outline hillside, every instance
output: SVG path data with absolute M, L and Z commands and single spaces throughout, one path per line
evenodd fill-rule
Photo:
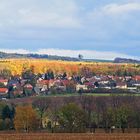
M 77 58 L 64 56 L 51 55 L 43 54 L 45 55 L 39 54 L 26 54 L 12 53 L 8 53 L 0 52 L 0 58 L 4 59 L 13 58 L 28 58 L 41 59 L 56 60 L 71 61 L 82 61 L 80 60 L 87 62 L 114 62 L 110 60 L 91 59 L 79 59 L 77 55 Z
M 9 58 L 29 58 L 42 59 L 57 60 L 73 61 L 79 61 L 79 59 L 77 58 L 68 57 L 60 56 L 46 55 L 48 54 L 43 55 L 37 54 L 24 54 L 12 53 L 8 53 L 0 52 L 0 58 L 4 59 Z
M 64 56 L 53 55 L 43 54 L 31 54 L 33 53 L 28 54 L 12 53 L 8 53 L 0 52 L 0 58 L 4 59 L 13 58 L 28 58 L 41 59 L 56 60 L 71 61 L 81 61 L 81 58 L 80 60 L 77 56 L 77 58 Z M 122 63 L 140 63 L 140 61 L 138 60 L 123 58 L 118 58 L 120 57 L 116 58 L 115 57 L 114 61 L 108 60 L 92 59 L 82 59 L 82 61 L 89 62 L 107 62 Z
M 140 61 L 138 60 L 131 59 L 123 58 L 115 58 L 114 63 L 140 63 Z

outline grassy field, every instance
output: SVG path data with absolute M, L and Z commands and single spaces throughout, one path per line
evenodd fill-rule
M 55 99 L 60 98 L 64 98 L 75 97 L 79 97 L 81 96 L 80 95 L 75 93 L 71 94 L 68 93 L 64 94 L 57 94 L 53 95 L 52 93 L 52 95 L 40 96 L 29 97 L 19 98 L 11 99 L 3 100 L 9 103 L 14 103 L 18 104 L 25 103 L 31 104 L 33 101 L 39 98 L 49 98 L 53 99 L 57 98 Z M 81 95 L 82 96 L 86 96 L 101 97 L 105 97 L 107 98 L 112 96 L 114 94 L 105 93 L 85 93 Z M 119 94 L 117 93 L 115 94 L 114 95 L 122 97 L 129 96 L 131 96 L 140 97 L 140 94 L 133 94 L 121 93 Z
M 110 96 L 114 95 L 119 96 L 140 96 L 140 94 L 136 94 L 124 93 L 116 93 L 112 94 L 108 93 L 83 93 L 82 96 L 94 96 L 97 97 L 104 96 L 102 97 L 106 96 Z M 67 93 L 65 94 L 54 94 L 56 95 L 53 94 L 45 96 L 37 96 L 40 97 L 68 97 L 77 96 L 81 96 L 80 94 L 75 93 L 71 94 Z
M 45 96 L 37 96 L 40 97 L 67 97 L 78 96 L 82 96 L 79 94 L 75 93 L 71 94 L 69 93 L 65 93 L 67 94 L 54 94 L 56 95 L 53 94 Z M 93 93 L 95 94 L 91 93 L 85 93 L 83 94 L 82 95 L 83 96 L 110 96 L 110 94 L 106 93 L 99 93 L 101 94 Z
M 4 134 L 0 134 L 0 140 L 140 140 L 140 134 L 55 134 L 39 133 L 23 134 L 24 133 L 18 134 L 19 133 L 15 134 L 6 134 L 2 133 Z

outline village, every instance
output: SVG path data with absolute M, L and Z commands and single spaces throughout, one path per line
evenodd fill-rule
M 52 71 L 49 72 L 44 74 L 40 74 L 36 75 L 29 72 L 24 73 L 22 76 L 12 76 L 8 79 L 6 79 L 2 77 L 0 77 L 0 98 L 17 98 L 31 96 L 43 96 L 61 94 L 67 94 L 69 93 L 74 94 L 93 93 L 100 93 L 114 93 L 118 94 L 123 93 L 135 93 L 139 94 L 140 92 L 140 75 L 132 76 L 122 76 L 102 75 L 91 75 L 88 77 L 78 75 L 68 76 L 67 73 L 60 74 L 58 75 L 54 75 Z

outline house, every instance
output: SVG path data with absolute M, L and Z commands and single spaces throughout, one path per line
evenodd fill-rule
M 49 88 L 53 87 L 54 85 L 55 80 L 51 79 L 50 81 L 49 79 Z
M 93 78 L 87 78 L 86 80 L 91 83 L 94 84 L 97 80 L 96 81 L 95 77 L 91 77 Z
M 102 80 L 97 83 L 101 84 L 109 84 L 109 80 Z
M 36 85 L 34 89 L 37 94 L 43 93 L 47 93 L 45 92 L 48 91 L 49 87 L 49 80 L 38 80 Z
M 99 76 L 95 76 L 93 77 L 97 80 L 95 81 L 100 81 L 101 79 L 101 77 Z
M 110 87 L 109 84 L 99 83 L 99 88 L 107 89 L 111 89 L 111 85 Z
M 138 75 L 134 77 L 134 80 L 139 81 L 140 81 L 140 75 Z
M 140 87 L 140 81 L 135 81 L 137 82 L 133 84 L 135 87 Z
M 23 94 L 24 92 L 24 95 L 28 96 L 32 95 L 33 91 L 33 86 L 32 85 L 28 83 L 29 84 L 24 85 L 23 90 L 24 90 Z
M 19 86 L 17 87 L 13 90 L 13 94 L 14 96 L 18 95 L 22 95 L 23 93 L 23 88 Z
M 8 87 L 16 88 L 17 87 L 20 85 L 19 81 L 15 80 L 14 81 L 13 79 L 8 82 Z
M 95 86 L 93 82 L 85 82 L 84 85 L 87 86 L 88 89 L 90 90 L 95 88 Z
M 30 84 L 26 84 L 25 86 L 24 84 L 24 88 L 30 90 L 34 89 L 32 88 L 34 87 Z
M 27 82 L 29 80 L 23 79 L 20 81 L 21 86 L 24 86 Z
M 70 80 L 61 80 L 61 81 L 65 87 L 68 83 L 69 85 Z
M 42 89 L 44 87 L 50 88 L 49 87 L 49 80 L 40 80 L 42 81 L 37 81 L 36 87 Z
M 78 84 L 76 86 L 76 91 L 78 91 L 82 89 L 83 90 L 88 90 L 88 85 L 84 85 Z
M 66 81 L 61 80 L 58 80 L 54 81 L 53 87 L 54 85 L 54 87 L 59 89 L 63 91 L 66 91 Z
M 108 75 L 108 78 L 111 80 L 113 80 L 114 76 L 110 75 Z
M 133 78 L 130 76 L 125 76 L 125 80 L 128 81 L 129 81 Z
M 51 126 L 56 126 L 54 127 L 59 126 L 59 124 L 57 120 L 57 119 L 54 118 L 53 121 L 47 117 L 43 117 L 42 120 L 42 122 L 43 128 L 47 128 Z
M 0 88 L 0 96 L 7 95 L 8 91 L 8 89 L 6 88 Z
M 1 83 L 6 86 L 7 86 L 8 82 L 8 79 L 0 79 L 0 83 Z
M 106 76 L 102 76 L 100 82 L 104 84 L 108 84 L 110 79 L 108 79 L 110 78 Z
M 119 76 L 114 76 L 112 80 L 114 80 L 118 82 L 123 81 L 125 81 L 125 77 Z
M 137 87 L 127 87 L 128 90 L 137 90 Z
M 116 88 L 121 89 L 127 89 L 127 84 L 124 82 L 117 82 L 116 84 Z
M 82 76 L 81 81 L 83 84 L 86 80 L 86 78 L 84 77 L 83 78 Z

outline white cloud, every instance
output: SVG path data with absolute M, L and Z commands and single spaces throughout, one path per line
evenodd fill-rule
M 116 2 L 118 3 L 111 3 L 104 5 L 100 6 L 102 7 L 97 7 L 92 11 L 89 12 L 89 16 L 93 17 L 94 19 L 94 17 L 107 16 L 113 16 L 111 17 L 123 15 L 127 16 L 132 13 L 135 12 L 139 12 L 140 10 L 140 2 L 130 2 L 122 3 Z
M 56 49 L 41 49 L 36 53 L 43 54 L 57 55 L 64 56 L 76 57 L 80 54 L 81 54 L 85 57 L 83 58 L 92 59 L 99 59 L 112 60 L 117 57 L 132 58 L 134 59 L 135 57 L 127 55 L 122 53 L 116 52 L 107 51 L 103 51 L 87 50 L 72 50 Z
M 69 50 L 61 49 L 49 48 L 47 49 L 40 49 L 36 51 L 32 52 L 32 53 L 41 54 L 55 55 L 60 56 L 78 57 L 79 54 L 81 54 L 85 57 L 83 58 L 90 59 L 97 59 L 108 60 L 112 60 L 117 57 L 125 58 L 140 59 L 139 57 L 132 56 L 125 54 L 117 52 L 106 51 L 102 51 L 88 50 Z M 21 49 L 14 50 L 12 49 L 0 49 L 0 51 L 8 53 L 13 53 L 26 54 L 31 52 L 27 50 Z
M 97 7 L 93 10 L 88 13 L 87 16 L 87 23 L 89 31 L 87 32 L 94 33 L 93 36 L 97 41 L 98 40 L 110 42 L 115 41 L 113 42 L 118 43 L 120 41 L 122 42 L 126 40 L 129 42 L 129 41 L 139 37 L 140 33 L 139 27 L 140 23 L 140 14 L 139 16 L 140 10 L 140 1 L 134 2 L 131 1 L 123 3 L 121 3 L 119 1 L 115 3 L 111 3 Z
M 114 4 L 116 3 L 112 4 L 109 4 L 107 5 L 102 8 L 103 12 L 107 13 L 108 14 L 125 14 L 129 12 L 138 11 L 140 11 L 140 3 L 138 3 L 134 2 L 136 3 L 131 2 L 133 3 L 119 4 Z
M 19 0 L 7 1 L 9 0 L 1 0 L 0 3 L 0 17 L 1 21 L 0 23 L 0 27 L 7 28 L 9 29 L 14 27 L 15 28 L 25 28 L 27 27 L 36 28 L 79 28 L 80 26 L 80 21 L 79 21 L 77 16 L 78 8 L 76 4 L 73 0 L 69 1 L 65 0 L 57 0 L 45 1 L 43 0 L 39 2 L 38 0 L 21 0 L 19 3 Z
M 0 52 L 11 53 L 17 53 L 22 54 L 26 54 L 31 53 L 27 50 L 23 49 L 1 49 L 0 47 Z

